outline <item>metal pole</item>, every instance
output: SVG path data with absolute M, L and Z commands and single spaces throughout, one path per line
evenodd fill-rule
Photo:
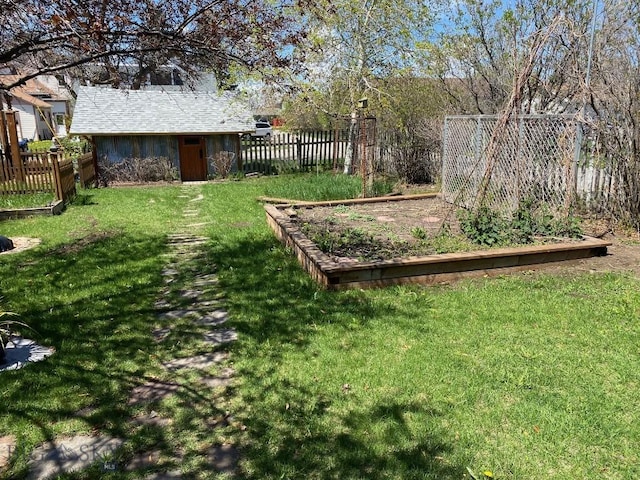
M 585 76 L 585 93 L 580 115 L 578 118 L 576 137 L 576 143 L 574 153 L 574 172 L 577 172 L 577 167 L 579 162 L 583 138 L 583 125 L 586 114 L 587 96 L 590 90 L 591 76 L 592 63 L 596 25 L 596 19 L 598 0 L 593 0 L 593 5 L 592 20 L 588 53 L 588 57 L 587 68 Z M 577 191 L 577 175 L 574 175 L 573 189 Z

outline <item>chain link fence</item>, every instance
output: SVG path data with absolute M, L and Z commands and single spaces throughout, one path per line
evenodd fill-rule
M 574 162 L 576 143 L 577 121 L 571 116 L 529 115 L 514 117 L 503 126 L 499 126 L 499 116 L 454 116 L 445 118 L 443 156 L 442 192 L 445 199 L 453 204 L 470 209 L 480 205 L 509 214 L 514 211 L 522 200 L 530 200 L 544 204 L 555 214 L 567 214 L 574 200 L 576 174 Z

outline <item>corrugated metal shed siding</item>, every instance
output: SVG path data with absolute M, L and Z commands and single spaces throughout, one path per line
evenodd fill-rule
M 226 134 L 222 135 L 215 135 L 206 137 L 206 146 L 208 169 L 208 174 L 216 174 L 213 159 L 218 152 L 225 151 L 230 151 L 235 153 L 235 159 L 232 171 L 237 171 L 237 165 L 239 141 L 239 136 L 236 134 Z
M 98 158 L 107 159 L 114 164 L 128 158 L 166 157 L 171 160 L 172 164 L 179 170 L 179 149 L 177 136 L 94 136 Z M 238 134 L 206 135 L 206 149 L 208 160 L 208 173 L 215 173 L 212 160 L 216 153 L 223 151 L 233 151 L 236 155 L 233 170 L 237 168 L 239 140 Z
M 172 164 L 178 169 L 179 165 L 178 140 L 176 136 L 95 136 L 95 141 L 98 158 L 107 159 L 113 163 L 118 163 L 125 159 L 132 158 L 165 157 L 171 160 Z

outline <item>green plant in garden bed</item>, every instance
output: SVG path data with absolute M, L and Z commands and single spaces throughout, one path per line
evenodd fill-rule
M 486 206 L 481 206 L 474 211 L 462 210 L 458 211 L 458 217 L 462 231 L 468 238 L 479 245 L 496 246 L 511 244 L 526 244 L 533 243 L 536 237 L 563 237 L 576 238 L 582 235 L 579 219 L 572 215 L 556 218 L 543 206 L 538 206 L 531 200 L 526 200 L 521 202 L 518 208 L 510 218 Z

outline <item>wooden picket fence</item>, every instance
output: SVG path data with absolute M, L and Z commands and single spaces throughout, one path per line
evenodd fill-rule
M 76 195 L 76 186 L 73 159 L 64 157 L 61 152 L 49 152 L 43 153 L 21 152 L 17 163 L 9 156 L 0 155 L 0 195 L 12 195 L 46 193 L 53 193 L 57 199 L 66 203 Z
M 241 143 L 241 154 L 238 166 L 240 170 L 246 173 L 257 172 L 267 174 L 295 171 L 307 171 L 317 169 L 333 169 L 342 167 L 346 153 L 349 137 L 349 130 L 331 130 L 327 131 L 315 131 L 290 133 L 278 132 L 268 139 L 259 138 L 243 139 Z

